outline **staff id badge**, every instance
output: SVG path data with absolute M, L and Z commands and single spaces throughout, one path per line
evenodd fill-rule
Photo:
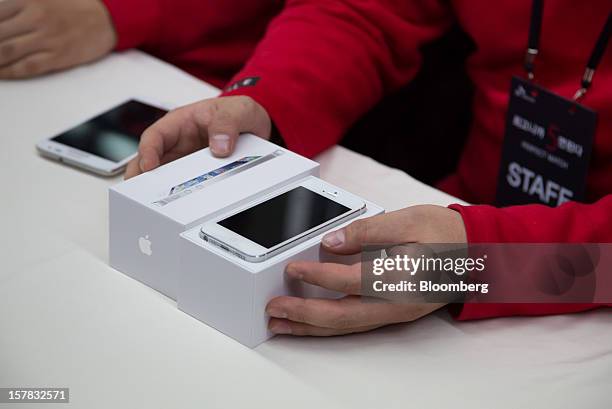
M 536 203 L 556 207 L 568 201 L 584 202 L 587 176 L 597 123 L 597 112 L 578 104 L 592 84 L 595 71 L 605 51 L 612 32 L 612 10 L 608 16 L 588 61 L 578 90 L 571 101 L 533 83 L 535 63 L 538 54 L 543 14 L 544 0 L 532 0 L 532 9 L 528 43 L 524 65 L 529 81 L 516 76 L 512 79 L 497 189 L 496 202 L 497 206 L 507 206 Z
M 506 121 L 505 136 L 502 153 L 496 200 L 498 206 L 506 206 L 537 203 L 555 207 L 567 201 L 585 201 L 586 181 L 595 134 L 597 119 L 596 112 L 579 104 L 574 100 L 564 98 L 528 81 L 515 76 L 511 83 L 510 98 Z

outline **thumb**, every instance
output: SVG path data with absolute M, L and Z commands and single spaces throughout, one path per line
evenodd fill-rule
M 373 225 L 372 220 L 368 218 L 355 221 L 347 226 L 343 228 L 325 235 L 322 240 L 322 246 L 332 253 L 341 254 L 355 254 L 361 251 L 364 244 L 367 244 L 370 240 L 371 235 L 370 231 Z
M 407 222 L 405 212 L 393 212 L 358 220 L 339 230 L 329 233 L 323 237 L 322 242 L 323 247 L 330 252 L 337 254 L 355 254 L 361 252 L 364 245 L 401 244 L 412 241 L 410 231 L 412 230 Z
M 239 133 L 238 127 L 236 122 L 229 118 L 225 118 L 226 115 L 221 114 L 217 114 L 217 116 L 211 123 L 208 128 L 209 138 L 209 146 L 214 156 L 221 157 L 227 157 L 233 152 Z
M 208 125 L 209 145 L 212 152 L 215 156 L 221 157 L 225 157 L 231 154 L 234 150 L 237 138 L 242 133 L 248 132 L 253 133 L 268 140 L 271 132 L 271 121 L 266 111 L 257 103 L 252 98 L 240 96 L 238 97 L 231 97 L 219 98 L 213 101 L 213 105 L 208 110 L 209 121 Z

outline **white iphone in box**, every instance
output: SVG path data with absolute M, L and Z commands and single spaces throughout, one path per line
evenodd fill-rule
M 347 192 L 342 191 L 318 178 L 312 177 L 264 197 L 217 219 L 206 223 L 201 229 L 200 235 L 202 239 L 227 251 L 242 259 L 252 262 L 261 262 L 363 213 L 367 207 L 363 200 Z

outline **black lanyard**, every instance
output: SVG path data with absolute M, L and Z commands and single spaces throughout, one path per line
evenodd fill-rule
M 577 100 L 584 96 L 592 83 L 595 71 L 604 54 L 612 33 L 612 11 L 611 9 L 603 29 L 597 41 L 586 66 L 585 71 L 582 78 L 580 87 L 573 98 Z M 538 54 L 542 22 L 543 18 L 543 8 L 544 0 L 533 0 L 528 45 L 525 58 L 524 68 L 530 80 L 534 78 L 535 59 Z

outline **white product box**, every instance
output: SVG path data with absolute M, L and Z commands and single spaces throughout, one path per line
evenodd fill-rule
M 111 266 L 174 299 L 177 297 L 179 255 L 178 250 L 179 234 L 192 227 L 218 215 L 227 209 L 247 202 L 259 195 L 273 191 L 283 185 L 311 175 L 318 175 L 319 164 L 255 136 L 246 134 L 240 137 L 232 157 L 220 159 L 213 157 L 207 148 L 112 187 L 109 192 L 109 253 Z M 233 169 L 223 171 L 223 167 L 228 166 Z
M 258 263 L 249 262 L 204 241 L 200 236 L 201 225 L 182 233 L 179 246 L 180 262 L 178 305 L 181 310 L 247 346 L 253 348 L 273 336 L 267 327 L 269 317 L 265 312 L 266 305 L 273 297 L 285 295 L 337 298 L 340 294 L 294 280 L 288 280 L 284 272 L 286 265 L 290 262 L 298 260 L 310 260 L 351 264 L 359 261 L 360 256 L 333 256 L 323 251 L 320 245 L 322 237 L 327 231 L 269 259 Z M 373 216 L 384 212 L 383 208 L 366 201 L 367 212 L 333 229 L 338 229 L 357 219 Z

